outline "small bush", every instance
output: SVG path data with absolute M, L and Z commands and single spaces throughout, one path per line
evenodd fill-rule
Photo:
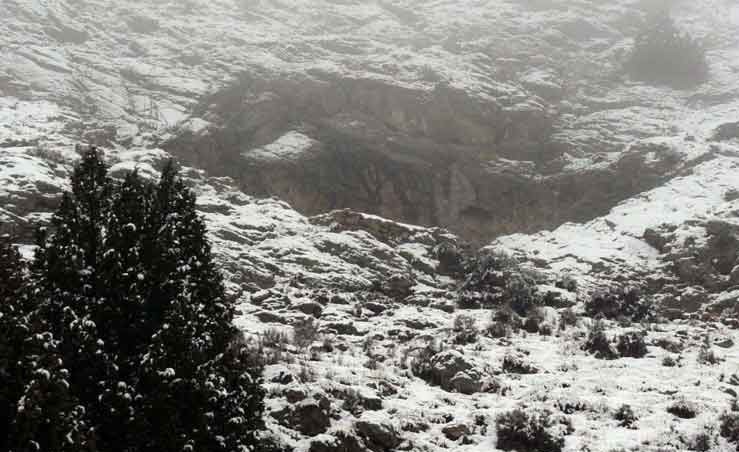
M 693 437 L 690 441 L 688 446 L 691 451 L 706 452 L 710 451 L 714 443 L 714 431 L 712 428 L 708 431 L 700 432 Z
M 461 345 L 473 343 L 477 342 L 478 331 L 476 324 L 476 318 L 470 315 L 460 314 L 455 317 L 453 326 L 454 338 L 454 342 Z
M 421 348 L 413 358 L 410 367 L 412 374 L 424 380 L 429 381 L 431 380 L 432 366 L 432 358 L 442 350 L 433 341 L 429 341 L 425 347 Z
M 739 451 L 739 413 L 735 412 L 726 412 L 720 418 L 720 435 L 728 441 L 733 443 L 737 443 L 738 449 Z
M 495 321 L 490 323 L 486 329 L 487 334 L 491 337 L 496 338 L 506 338 L 511 336 L 513 332 L 512 328 L 508 325 L 502 322 Z
M 543 320 L 542 316 L 536 313 L 536 310 L 533 310 L 525 319 L 523 325 L 523 329 L 528 332 L 534 334 L 539 332 L 540 325 Z
M 308 317 L 294 325 L 294 342 L 299 348 L 304 348 L 312 344 L 318 338 L 318 327 L 317 323 L 313 317 Z
M 486 329 L 489 336 L 497 338 L 508 337 L 514 332 L 518 331 L 522 326 L 522 319 L 508 306 L 504 307 L 494 311 L 491 316 L 491 322 Z
M 587 315 L 594 318 L 601 315 L 608 319 L 615 319 L 624 318 L 634 321 L 639 321 L 647 319 L 653 316 L 653 312 L 651 300 L 644 299 L 638 289 L 632 288 L 617 288 L 595 294 L 585 305 L 585 311 Z
M 274 328 L 270 328 L 265 331 L 262 335 L 262 346 L 265 347 L 277 348 L 282 350 L 286 348 L 286 346 L 290 344 L 290 338 L 288 334 L 283 331 L 279 329 Z
M 526 315 L 534 308 L 542 304 L 542 299 L 539 293 L 534 280 L 530 275 L 521 272 L 511 274 L 507 281 L 504 291 L 504 298 L 509 304 L 514 311 L 520 315 Z
M 538 373 L 538 369 L 532 364 L 527 362 L 521 357 L 517 355 L 511 354 L 506 354 L 503 359 L 502 366 L 503 371 L 508 373 L 525 374 L 534 374 Z
M 497 440 L 497 448 L 506 451 L 512 450 L 525 451 L 556 452 L 561 452 L 564 445 L 564 436 L 572 431 L 570 425 L 563 430 L 555 425 L 551 418 L 551 413 L 546 410 L 535 413 L 528 413 L 520 409 L 515 409 L 498 416 L 496 420 Z
M 567 326 L 575 326 L 577 323 L 577 315 L 572 308 L 565 308 L 560 314 L 560 324 L 563 330 Z
M 477 258 L 462 288 L 462 294 L 460 298 L 460 306 L 479 306 L 491 304 L 507 304 L 520 315 L 525 315 L 531 307 L 541 305 L 542 297 L 538 292 L 534 276 L 531 272 L 521 268 L 516 260 L 507 254 L 493 251 L 481 253 Z
M 708 335 L 706 335 L 699 351 L 697 359 L 698 363 L 705 365 L 713 365 L 718 364 L 722 361 L 721 358 L 716 355 L 711 345 L 710 339 Z
M 678 341 L 666 338 L 661 338 L 655 341 L 655 345 L 656 345 L 671 353 L 681 353 L 684 348 L 682 344 Z
M 701 45 L 688 34 L 680 31 L 667 13 L 663 13 L 654 16 L 648 21 L 643 31 L 637 36 L 630 56 L 625 67 L 632 77 L 650 83 L 665 84 L 680 88 L 697 84 L 706 80 L 708 73 L 708 66 L 704 50 Z
M 677 365 L 677 361 L 673 358 L 670 356 L 665 356 L 662 361 L 662 365 L 665 367 L 674 367 Z
M 619 426 L 631 429 L 636 429 L 635 424 L 638 420 L 630 405 L 624 404 L 615 412 L 614 417 L 619 422 Z
M 569 275 L 565 275 L 557 281 L 556 280 L 555 287 L 565 290 L 569 292 L 576 292 L 578 285 L 577 280 L 573 277 Z
M 647 347 L 645 341 L 645 337 L 646 333 L 633 331 L 635 332 L 629 332 L 619 335 L 616 348 L 621 357 L 642 358 L 647 354 Z
M 572 414 L 576 412 L 582 412 L 592 408 L 586 401 L 579 400 L 559 399 L 555 404 L 558 409 L 563 413 L 568 415 Z
M 666 409 L 667 411 L 677 417 L 684 419 L 691 419 L 697 417 L 697 407 L 692 403 L 682 400 L 674 403 Z
M 586 341 L 582 348 L 585 351 L 592 354 L 599 359 L 616 359 L 618 356 L 612 347 L 605 332 L 605 327 L 602 321 L 598 320 L 593 322 Z

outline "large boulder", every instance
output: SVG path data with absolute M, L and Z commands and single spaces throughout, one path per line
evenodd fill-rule
M 322 397 L 318 397 L 318 401 L 314 398 L 307 398 L 299 402 L 294 405 L 290 405 L 277 412 L 273 412 L 272 416 L 283 426 L 296 429 L 301 433 L 308 436 L 313 436 L 325 433 L 331 424 L 330 411 L 331 404 L 329 399 Z
M 364 413 L 362 417 L 355 422 L 355 428 L 360 436 L 364 439 L 366 445 L 374 452 L 393 452 L 403 442 L 394 426 L 388 422 L 388 418 L 380 413 L 372 412 L 374 413 Z

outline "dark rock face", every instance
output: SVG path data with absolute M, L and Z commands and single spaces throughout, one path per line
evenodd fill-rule
M 285 426 L 296 429 L 305 435 L 310 436 L 321 434 L 326 432 L 331 423 L 329 409 L 330 411 L 330 400 L 323 398 L 321 400 L 317 400 L 308 399 L 301 401 L 295 405 L 287 407 L 280 411 L 272 413 L 272 416 Z
M 232 176 L 246 192 L 259 196 L 277 196 L 305 214 L 317 214 L 345 207 L 419 225 L 444 227 L 472 241 L 483 242 L 501 234 L 536 231 L 570 221 L 587 221 L 607 211 L 617 202 L 659 183 L 663 174 L 677 163 L 666 159 L 645 164 L 644 154 L 655 150 L 636 147 L 609 168 L 561 174 L 556 169 L 563 150 L 551 141 L 552 121 L 544 104 L 512 109 L 493 100 L 481 100 L 442 84 L 432 91 L 412 90 L 369 80 L 353 80 L 324 76 L 315 78 L 273 80 L 250 76 L 204 101 L 201 109 L 195 112 L 218 126 L 198 136 L 187 131 L 164 147 L 210 174 Z M 307 139 L 299 153 L 254 152 L 296 130 Z
M 456 441 L 470 434 L 471 432 L 468 426 L 464 424 L 455 424 L 444 427 L 442 430 L 442 432 L 446 437 L 452 441 Z
M 363 438 L 367 446 L 374 452 L 386 452 L 394 451 L 400 445 L 402 441 L 399 435 L 391 425 L 366 419 L 360 419 L 355 423 L 355 427 L 360 436 Z

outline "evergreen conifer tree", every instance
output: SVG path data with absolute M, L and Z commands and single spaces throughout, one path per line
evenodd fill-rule
M 22 374 L 22 362 L 25 348 L 24 343 L 30 334 L 28 322 L 29 305 L 25 267 L 17 248 L 13 245 L 9 236 L 0 236 L 0 339 L 0 381 L 4 382 L 0 386 L 0 425 L 9 426 L 14 418 L 17 404 L 21 397 L 25 384 Z M 0 438 L 0 450 L 7 450 L 8 435 L 2 434 Z
M 74 439 L 92 450 L 129 452 L 194 450 L 232 452 L 257 449 L 262 411 L 261 366 L 244 345 L 233 323 L 234 308 L 228 301 L 206 237 L 206 226 L 197 213 L 194 194 L 187 188 L 171 162 L 165 166 L 157 185 L 144 180 L 134 171 L 119 183 L 110 180 L 99 153 L 93 148 L 83 156 L 72 177 L 72 189 L 53 218 L 49 235 L 41 234 L 33 271 L 41 301 L 38 312 L 59 361 L 65 363 L 72 400 L 78 400 L 83 409 L 58 409 L 75 427 Z M 30 436 L 39 424 L 25 421 Z M 94 427 L 94 438 L 85 433 L 87 426 Z M 47 380 L 35 379 L 37 386 Z

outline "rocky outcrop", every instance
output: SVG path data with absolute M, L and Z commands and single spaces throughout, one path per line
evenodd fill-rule
M 608 167 L 574 172 L 557 170 L 563 152 L 549 140 L 553 124 L 545 104 L 532 103 L 509 109 L 496 100 L 480 98 L 441 84 L 433 90 L 410 89 L 370 80 L 338 79 L 331 77 L 274 80 L 250 76 L 205 100 L 195 115 L 206 117 L 219 126 L 202 133 L 184 132 L 165 146 L 175 154 L 213 174 L 232 176 L 250 195 L 279 197 L 307 215 L 347 208 L 413 224 L 444 227 L 472 241 L 482 242 L 501 234 L 527 232 L 553 227 L 567 221 L 585 221 L 605 212 L 616 203 L 640 191 L 653 187 L 680 167 L 681 159 L 672 150 L 649 144 L 636 144 Z
M 374 452 L 390 452 L 396 450 L 402 441 L 394 426 L 387 421 L 374 414 L 364 416 L 355 423 L 355 428 L 360 436 L 363 438 L 368 448 Z

